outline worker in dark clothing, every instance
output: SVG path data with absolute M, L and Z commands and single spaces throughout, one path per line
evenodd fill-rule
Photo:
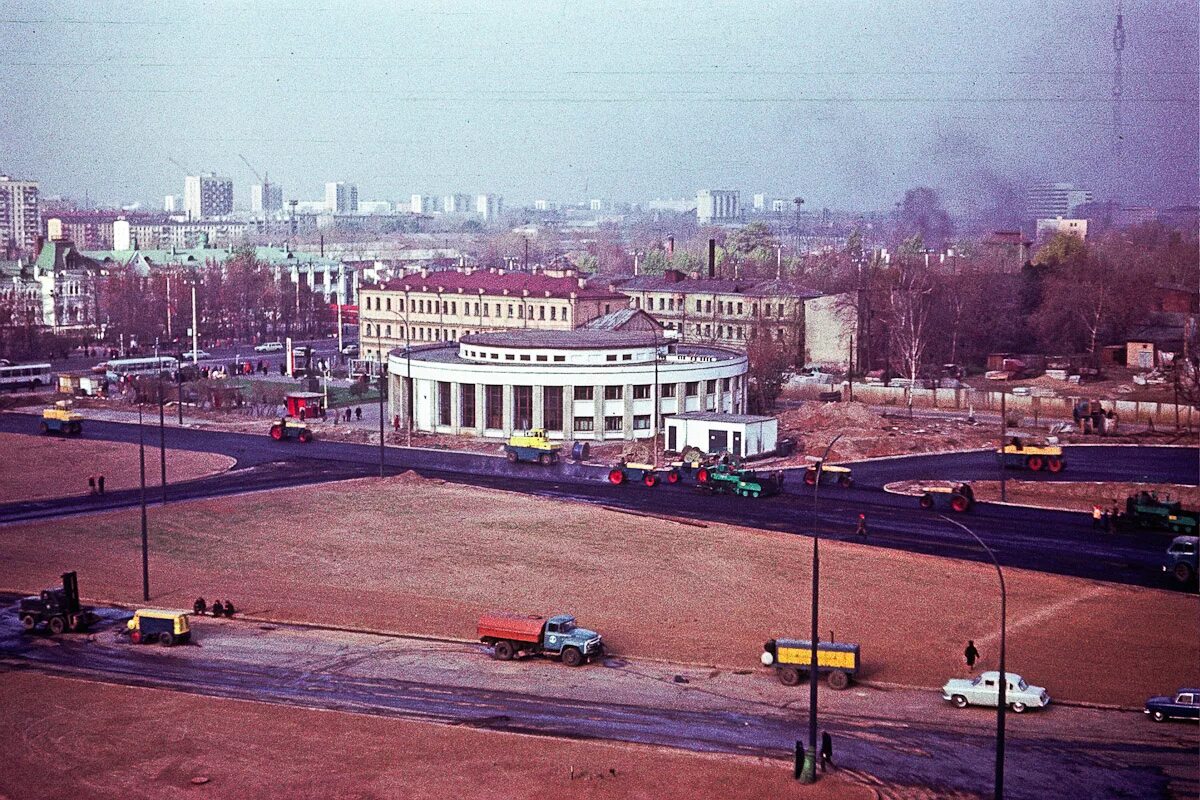
M 355 416 L 356 420 L 361 421 L 362 417 L 362 407 L 355 407 Z
M 203 615 L 207 609 L 207 605 L 205 599 L 202 597 L 198 597 L 194 603 L 193 608 L 194 613 L 198 615 Z
M 224 602 L 224 612 L 226 617 L 231 618 L 234 616 L 235 610 L 233 605 L 230 600 L 226 599 Z
M 99 494 L 103 495 L 105 490 L 105 477 L 103 474 L 99 474 L 97 478 L 97 489 Z
M 96 494 L 96 479 L 94 475 L 90 475 L 88 478 L 89 494 Z
M 974 667 L 980 654 L 974 644 L 973 640 L 969 640 L 964 651 L 964 657 L 969 670 L 973 672 Z
M 820 751 L 819 750 L 820 767 L 822 772 L 826 772 L 826 765 L 827 765 L 837 770 L 832 760 L 832 739 L 829 731 L 822 732 Z
M 858 523 L 855 534 L 859 536 L 866 537 L 867 535 L 867 527 L 865 513 L 860 513 L 858 517 Z

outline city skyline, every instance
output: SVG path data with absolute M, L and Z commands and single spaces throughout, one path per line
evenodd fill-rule
M 327 180 L 353 181 L 363 198 L 397 200 L 418 193 L 499 193 L 511 208 L 543 199 L 692 197 L 706 186 L 808 198 L 810 207 L 888 209 L 915 184 L 937 187 L 950 208 L 963 214 L 1003 201 L 1013 188 L 1057 180 L 1089 186 L 1099 199 L 1164 206 L 1196 202 L 1197 142 L 1196 8 L 1185 2 L 1125 2 L 1123 153 L 1112 152 L 1112 30 L 1116 7 L 1024 2 L 953 18 L 925 4 L 780 3 L 722 10 L 671 3 L 618 9 L 504 7 L 489 14 L 468 4 L 442 3 L 425 10 L 378 5 L 356 16 L 275 4 L 211 9 L 63 6 L 51 13 L 33 4 L 12 4 L 0 27 L 10 79 L 8 109 L 0 114 L 0 133 L 10 145 L 3 171 L 40 182 L 44 192 L 154 207 L 190 173 L 214 171 L 233 180 L 236 206 L 247 207 L 254 178 L 241 156 L 288 189 L 286 199 L 318 199 Z

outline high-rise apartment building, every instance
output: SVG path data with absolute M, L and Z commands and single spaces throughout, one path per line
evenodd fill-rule
M 484 221 L 491 220 L 498 216 L 503 211 L 503 204 L 502 197 L 496 195 L 486 194 L 480 194 L 476 196 L 476 212 Z
M 340 182 L 327 182 L 325 186 L 325 209 L 336 214 L 347 214 L 358 213 L 358 193 L 356 184 Z
M 412 194 L 409 207 L 410 213 L 425 215 L 435 213 L 438 209 L 437 201 L 435 197 L 418 194 Z
M 697 206 L 696 210 L 698 223 L 702 225 L 716 223 L 735 222 L 739 217 L 739 192 L 735 190 L 700 190 L 697 195 Z
M 175 213 L 177 209 L 177 196 L 173 195 L 164 196 L 163 210 L 167 213 Z
M 1037 219 L 1052 219 L 1058 217 L 1071 217 L 1076 207 L 1093 201 L 1093 193 L 1089 190 L 1081 189 L 1070 183 L 1046 183 L 1031 186 L 1027 191 L 1027 216 Z
M 470 196 L 463 194 L 451 194 L 443 197 L 442 211 L 447 214 L 462 214 L 469 213 L 470 209 Z
M 7 251 L 30 250 L 35 247 L 41 228 L 39 197 L 39 187 L 37 181 L 19 180 L 0 174 L 0 252 Z
M 194 176 L 185 176 L 184 208 L 189 218 L 195 220 L 224 216 L 233 213 L 233 183 L 230 179 L 218 176 L 212 172 Z
M 270 214 L 281 210 L 283 206 L 281 185 L 272 183 L 265 183 L 261 184 L 252 184 L 251 189 L 251 212 L 257 214 Z

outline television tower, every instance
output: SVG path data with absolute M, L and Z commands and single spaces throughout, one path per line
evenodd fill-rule
M 1118 0 L 1116 22 L 1113 33 L 1112 42 L 1115 58 L 1114 64 L 1113 103 L 1113 149 L 1116 154 L 1121 154 L 1123 143 L 1121 99 L 1123 89 L 1122 54 L 1126 41 L 1126 36 L 1123 24 L 1122 3 Z

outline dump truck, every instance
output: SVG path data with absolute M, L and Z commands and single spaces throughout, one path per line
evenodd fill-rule
M 1125 512 L 1118 516 L 1117 522 L 1120 527 L 1163 530 L 1186 535 L 1197 535 L 1200 512 L 1182 508 L 1181 502 L 1168 499 L 1160 499 L 1155 491 L 1143 490 L 1127 498 Z
M 54 406 L 43 410 L 39 429 L 42 434 L 56 433 L 66 436 L 77 436 L 82 434 L 82 427 L 83 415 L 71 409 L 70 401 L 61 400 L 56 402 Z
M 594 631 L 578 627 L 574 617 L 568 614 L 559 614 L 548 617 L 537 615 L 520 615 L 504 613 L 492 613 L 480 617 L 477 631 L 481 642 L 492 647 L 493 657 L 499 660 L 509 660 L 524 654 L 538 654 L 561 658 L 563 664 L 573 667 L 603 656 L 604 648 L 601 635 Z
M 1013 437 L 1009 443 L 996 451 L 999 464 L 1005 469 L 1026 469 L 1033 472 L 1045 470 L 1054 474 L 1062 472 L 1066 465 L 1062 447 L 1057 445 L 1027 445 L 1018 437 Z
M 286 416 L 273 423 L 269 431 L 270 437 L 276 441 L 295 438 L 302 443 L 310 443 L 314 438 L 311 430 L 305 422 L 291 416 Z
M 811 668 L 811 640 L 785 639 L 769 639 L 763 646 L 764 651 L 760 658 L 763 665 L 774 668 L 780 682 L 787 686 L 795 686 L 804 678 L 808 676 Z M 817 641 L 817 674 L 825 674 L 829 686 L 837 691 L 847 688 L 860 669 L 860 645 L 853 643 Z
M 99 618 L 90 607 L 81 606 L 76 572 L 62 573 L 62 588 L 46 588 L 38 594 L 22 598 L 18 603 L 17 614 L 24 631 L 33 632 L 43 623 L 52 635 L 57 635 L 67 631 L 85 632 Z
M 718 494 L 731 493 L 739 496 L 755 498 L 771 496 L 780 492 L 786 477 L 782 470 L 764 472 L 748 469 L 739 468 L 722 463 L 712 466 L 701 467 L 697 473 L 698 485 L 707 492 Z
M 1167 550 L 1165 562 L 1162 567 L 1163 572 L 1174 577 L 1177 583 L 1186 585 L 1192 583 L 1200 572 L 1200 537 L 1193 535 L 1175 536 Z
M 558 463 L 562 448 L 551 443 L 546 437 L 544 429 L 531 429 L 522 434 L 515 434 L 511 436 L 504 446 L 505 455 L 510 464 L 520 461 L 533 462 L 545 465 Z
M 682 478 L 684 467 L 682 463 L 659 466 L 647 463 L 621 462 L 611 468 L 608 474 L 608 481 L 614 485 L 620 485 L 630 482 L 641 482 L 646 486 L 652 488 L 663 482 L 673 485 L 679 483 Z

